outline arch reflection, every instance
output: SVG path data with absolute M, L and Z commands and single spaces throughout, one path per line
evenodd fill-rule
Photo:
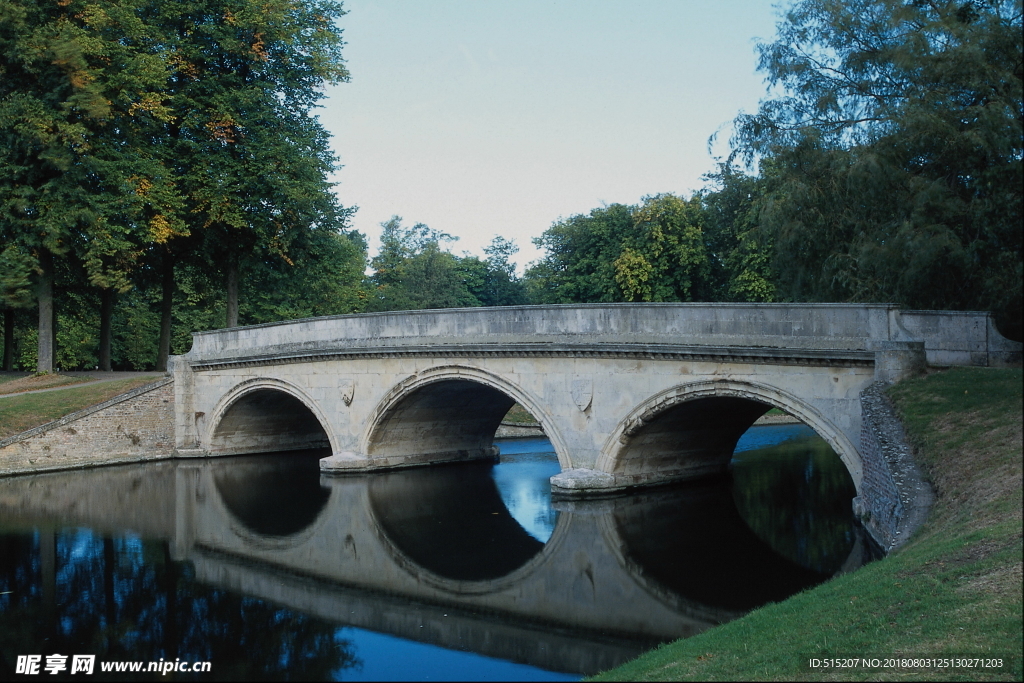
M 404 470 L 376 475 L 369 481 L 369 500 L 378 529 L 396 550 L 419 568 L 444 579 L 462 582 L 492 581 L 509 575 L 524 566 L 539 553 L 545 544 L 526 531 L 510 514 L 491 475 L 493 465 L 489 461 Z
M 277 538 L 293 536 L 310 527 L 323 511 L 331 495 L 331 490 L 320 485 L 319 460 L 325 452 L 311 452 L 234 457 L 218 461 L 212 465 L 214 483 L 224 505 L 235 520 L 248 530 L 259 536 Z
M 612 517 L 623 555 L 632 572 L 661 596 L 735 612 L 744 612 L 769 602 L 779 601 L 827 579 L 830 575 L 804 567 L 780 555 L 754 533 L 740 515 L 733 500 L 730 481 L 724 477 L 713 480 L 674 485 L 618 501 Z

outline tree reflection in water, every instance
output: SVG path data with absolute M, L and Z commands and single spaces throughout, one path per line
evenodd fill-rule
M 758 537 L 785 558 L 815 572 L 830 575 L 839 570 L 853 548 L 855 530 L 851 502 L 856 493 L 850 475 L 832 448 L 805 425 L 760 428 L 762 438 L 776 445 L 744 450 L 742 441 L 732 461 L 733 497 L 739 514 Z
M 119 660 L 156 661 L 160 659 L 215 662 L 211 673 L 189 674 L 176 673 L 174 677 L 210 680 L 334 680 L 337 672 L 361 665 L 347 641 L 336 638 L 337 625 L 223 590 L 208 588 L 194 581 L 189 564 L 171 561 L 167 543 L 130 537 L 104 538 L 83 529 L 0 536 L 0 655 L 0 670 L 13 671 L 17 654 L 96 654 L 98 661 Z M 55 576 L 45 577 L 41 551 L 44 543 L 56 544 Z M 46 583 L 55 580 L 55 604 L 49 605 L 42 599 Z M 163 678 L 159 673 L 142 673 L 138 678 Z M 99 670 L 93 676 L 104 679 Z
M 356 676 L 439 677 L 487 661 L 487 675 L 548 678 L 606 669 L 665 639 L 691 634 L 798 591 L 858 564 L 850 478 L 837 456 L 805 427 L 751 429 L 734 457 L 731 476 L 583 501 L 551 505 L 548 478 L 560 469 L 549 442 L 502 443 L 502 464 L 473 463 L 322 480 L 314 452 L 145 465 L 7 479 L 0 488 L 0 512 L 8 526 L 35 532 L 0 534 L 0 671 L 13 670 L 17 654 L 97 654 L 97 661 L 212 661 L 214 669 L 202 680 L 329 680 Z

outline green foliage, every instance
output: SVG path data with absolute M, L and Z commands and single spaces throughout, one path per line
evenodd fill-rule
M 710 271 L 703 230 L 703 210 L 699 196 L 694 196 L 689 202 L 669 193 L 645 198 L 633 212 L 634 230 L 623 242 L 621 255 L 613 264 L 615 271 L 615 280 L 627 301 L 681 301 L 706 300 L 711 292 L 709 277 Z
M 784 15 L 775 42 L 760 46 L 761 66 L 775 90 L 755 114 L 737 118 L 736 151 L 749 161 L 760 160 L 765 192 L 761 224 L 774 241 L 774 264 L 780 296 L 794 300 L 872 301 L 895 302 L 917 308 L 987 309 L 995 311 L 1020 336 L 1022 266 L 1021 249 L 1024 94 L 1022 87 L 1022 10 L 1020 0 L 916 2 L 897 0 L 859 0 L 841 3 L 824 0 L 800 0 Z
M 755 229 L 755 196 L 748 187 L 754 182 L 745 176 L 724 171 L 719 177 L 721 189 L 692 196 L 689 200 L 668 193 L 646 197 L 639 206 L 613 205 L 558 221 L 534 243 L 546 249 L 546 256 L 527 271 L 525 282 L 530 299 L 537 303 L 564 303 L 646 301 L 771 300 L 774 295 L 764 248 Z
M 145 291 L 133 291 L 119 298 L 113 314 L 113 322 L 112 363 L 114 367 L 138 371 L 154 368 L 158 352 L 159 316 L 152 308 L 155 299 L 154 292 L 149 297 Z
M 324 95 L 323 85 L 345 81 L 348 75 L 341 57 L 340 3 L 324 0 L 309 2 L 163 2 L 159 0 L 71 0 L 48 4 L 22 0 L 0 0 L 0 241 L 0 307 L 25 306 L 34 291 L 31 276 L 53 257 L 58 281 L 57 363 L 62 367 L 92 367 L 97 355 L 98 296 L 84 294 L 92 288 L 127 296 L 115 313 L 114 366 L 140 368 L 156 363 L 161 304 L 157 291 L 168 267 L 193 276 L 182 297 L 207 308 L 180 312 L 171 322 L 177 348 L 188 347 L 181 331 L 214 327 L 224 320 L 224 287 L 210 276 L 232 263 L 243 269 L 243 318 L 248 322 L 362 310 L 365 300 L 361 285 L 366 250 L 361 236 L 345 230 L 350 211 L 340 206 L 326 177 L 337 167 L 325 131 L 311 111 Z M 220 320 L 215 323 L 211 311 L 220 308 Z
M 714 300 L 768 302 L 775 300 L 776 290 L 771 262 L 773 247 L 773 237 L 760 227 L 759 215 L 763 197 L 763 181 L 759 178 L 743 174 L 728 164 L 722 164 L 718 173 L 710 174 L 705 178 L 712 186 L 703 193 L 704 218 Z
M 488 255 L 486 262 L 469 255 L 458 257 L 443 249 L 442 244 L 457 239 L 419 223 L 410 228 L 403 227 L 401 217 L 394 216 L 382 224 L 381 249 L 371 262 L 374 273 L 369 279 L 370 289 L 366 304 L 367 311 L 409 310 L 462 307 L 514 305 L 525 302 L 525 290 L 515 276 L 515 265 L 508 260 L 517 250 L 512 242 L 496 237 L 485 251 Z
M 0 308 L 22 308 L 32 305 L 32 296 L 30 282 L 33 261 L 25 249 L 12 244 L 0 251 Z
M 529 268 L 526 274 L 527 286 L 531 300 L 537 303 L 559 303 L 612 302 L 625 300 L 615 277 L 615 262 L 622 254 L 623 244 L 633 231 L 633 208 L 619 203 L 593 210 L 587 215 L 581 214 L 557 221 L 540 237 L 534 239 L 535 245 L 546 250 L 544 258 Z

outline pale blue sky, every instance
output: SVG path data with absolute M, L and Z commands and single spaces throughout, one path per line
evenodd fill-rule
M 530 242 L 558 219 L 611 203 L 636 203 L 645 195 L 666 192 L 688 194 L 702 186 L 701 175 L 715 168 L 707 139 L 720 128 L 727 139 L 729 122 L 740 111 L 754 112 L 766 89 L 756 70 L 755 44 L 772 38 L 777 14 L 771 2 L 755 0 L 575 0 L 345 0 L 348 13 L 341 21 L 351 82 L 330 89 L 320 115 L 344 167 L 334 178 L 342 204 L 360 206 L 352 226 L 371 237 L 371 251 L 375 253 L 380 222 L 397 213 L 410 225 L 418 221 L 460 238 L 450 250 L 480 254 L 496 233 L 518 242 L 520 268 L 541 255 Z

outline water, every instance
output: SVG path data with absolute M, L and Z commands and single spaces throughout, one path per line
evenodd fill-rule
M 210 661 L 211 672 L 148 677 L 213 680 L 569 680 L 615 666 L 664 641 L 693 634 L 860 565 L 871 553 L 850 517 L 851 482 L 834 453 L 804 426 L 753 428 L 740 440 L 729 478 L 653 489 L 602 500 L 552 503 L 548 479 L 560 469 L 546 439 L 503 440 L 501 462 L 421 468 L 372 475 L 320 478 L 316 453 L 179 461 L 0 479 L 0 671 L 12 672 L 18 654 L 96 654 L 98 679 L 127 676 L 99 672 L 101 661 Z

